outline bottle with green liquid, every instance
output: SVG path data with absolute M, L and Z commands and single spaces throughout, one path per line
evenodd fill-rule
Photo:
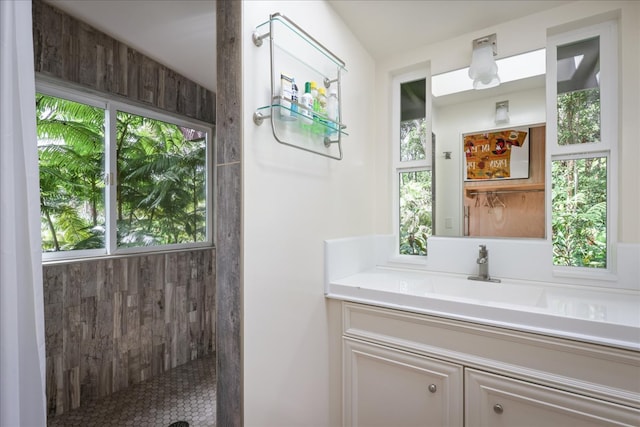
M 300 111 L 302 118 L 300 121 L 302 130 L 307 132 L 311 131 L 313 123 L 313 104 L 314 106 L 313 98 L 311 92 L 311 86 L 310 82 L 305 82 L 305 90 L 304 94 L 300 98 Z
M 319 118 L 317 113 L 319 112 L 318 89 L 317 82 L 311 80 L 310 85 L 310 92 L 312 96 L 313 100 L 313 114 L 312 112 L 313 121 L 311 129 L 312 134 L 318 134 L 320 131 Z

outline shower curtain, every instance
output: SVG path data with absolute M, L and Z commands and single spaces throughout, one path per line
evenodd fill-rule
M 0 427 L 35 427 L 46 426 L 44 310 L 43 299 L 40 233 L 39 184 L 35 110 L 35 87 L 32 34 L 32 13 L 30 0 L 0 0 Z

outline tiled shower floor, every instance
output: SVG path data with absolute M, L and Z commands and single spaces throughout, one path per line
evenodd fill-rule
M 190 427 L 211 427 L 216 425 L 216 390 L 215 357 L 206 357 L 185 364 L 171 370 L 156 378 L 140 383 L 96 401 L 85 403 L 75 410 L 48 419 L 48 427 L 72 427 L 76 426 L 89 427 L 129 426 L 142 427 L 167 427 L 176 421 L 187 421 Z

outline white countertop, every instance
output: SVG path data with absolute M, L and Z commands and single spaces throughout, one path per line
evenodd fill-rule
M 504 280 L 500 283 L 473 281 L 462 275 L 382 267 L 376 267 L 336 279 L 330 279 L 326 285 L 326 296 L 330 298 L 368 304 L 529 332 L 640 351 L 640 294 L 636 291 L 619 290 L 518 280 Z

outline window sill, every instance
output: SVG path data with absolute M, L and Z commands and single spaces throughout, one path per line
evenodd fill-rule
M 215 245 L 206 244 L 208 245 L 199 246 L 185 247 L 153 251 L 135 252 L 113 254 L 93 255 L 69 257 L 54 259 L 42 259 L 42 266 L 53 265 L 61 265 L 73 263 L 117 259 L 159 255 L 173 253 L 179 253 L 215 249 Z
M 615 282 L 619 280 L 619 276 L 610 270 L 600 270 L 592 268 L 568 267 L 554 267 L 552 274 L 554 277 L 563 278 L 573 278 L 594 281 L 598 281 Z

